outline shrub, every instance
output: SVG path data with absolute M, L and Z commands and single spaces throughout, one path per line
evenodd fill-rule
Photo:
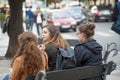
M 5 18 L 5 14 L 4 13 L 0 13 L 0 20 L 4 20 Z

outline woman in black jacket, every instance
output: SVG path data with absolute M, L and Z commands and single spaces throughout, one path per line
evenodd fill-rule
M 77 67 L 87 66 L 91 66 L 98 65 L 102 64 L 102 46 L 93 39 L 94 34 L 95 26 L 94 24 L 82 24 L 78 27 L 77 32 L 77 33 L 80 43 L 81 44 L 77 44 L 74 49 L 77 63 Z M 101 77 L 97 77 L 97 78 L 86 79 L 89 80 L 102 80 L 102 79 Z
M 42 31 L 43 44 L 41 44 L 37 47 L 39 47 L 39 49 L 41 49 L 45 50 L 48 56 L 48 63 L 49 71 L 57 70 L 56 69 L 56 60 L 57 56 L 58 48 L 62 48 L 65 49 L 69 46 L 66 40 L 64 40 L 60 33 L 59 29 L 56 27 L 52 25 L 48 25 L 44 27 Z
M 42 30 L 43 26 L 43 15 L 39 7 L 38 7 L 35 12 L 35 22 L 37 29 L 36 27 L 37 31 L 39 37 L 40 39 L 40 26 Z

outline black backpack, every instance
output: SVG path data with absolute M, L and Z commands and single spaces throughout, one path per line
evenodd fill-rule
M 56 63 L 56 70 L 67 69 L 74 68 L 76 65 L 76 61 L 74 51 L 71 47 L 67 47 L 66 49 L 60 48 L 58 48 L 57 56 Z

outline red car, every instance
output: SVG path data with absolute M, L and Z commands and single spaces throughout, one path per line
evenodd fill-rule
M 69 29 L 73 29 L 71 30 L 76 31 L 76 22 L 74 18 L 72 18 L 72 16 L 66 12 L 61 10 L 51 10 L 53 11 L 48 11 L 47 14 L 47 24 L 53 24 L 53 25 L 58 27 L 60 30 L 61 31 L 68 31 Z

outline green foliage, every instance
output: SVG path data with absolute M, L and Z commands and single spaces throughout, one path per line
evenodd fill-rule
M 5 14 L 4 13 L 0 13 L 0 20 L 4 20 L 5 18 Z

